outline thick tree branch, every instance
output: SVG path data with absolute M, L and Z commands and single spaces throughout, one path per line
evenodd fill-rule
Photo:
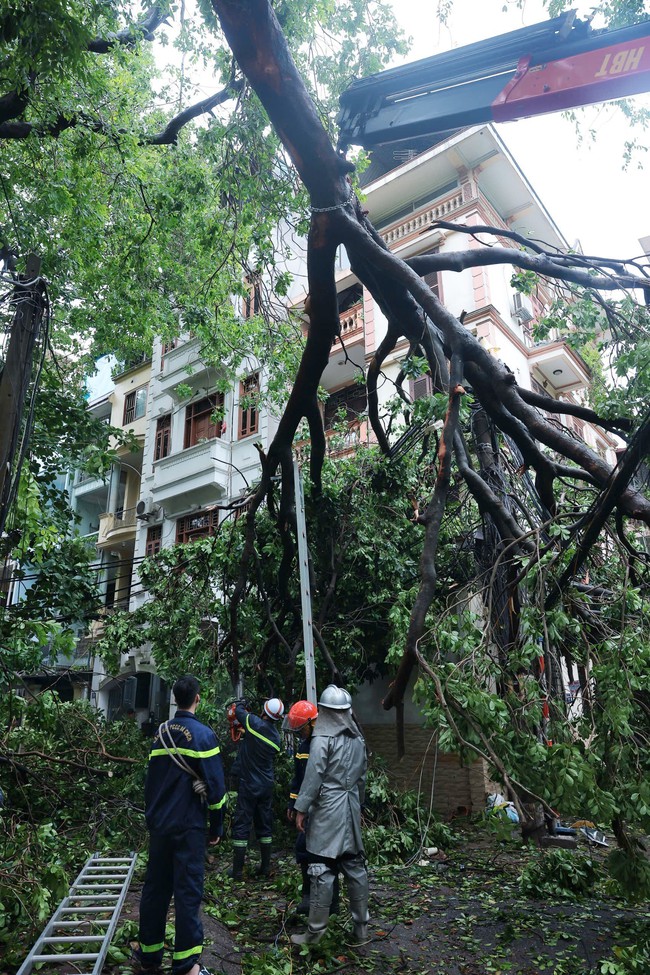
M 155 32 L 168 18 L 170 13 L 169 4 L 156 4 L 146 12 L 138 22 L 118 32 L 110 33 L 105 36 L 93 39 L 88 45 L 88 51 L 101 54 L 106 53 L 117 46 L 132 47 L 142 40 L 153 41 Z
M 633 275 L 625 271 L 626 264 L 633 263 L 575 254 L 564 254 L 559 252 L 549 255 L 546 248 L 533 241 L 514 232 L 491 226 L 479 226 L 437 221 L 434 227 L 467 234 L 473 237 L 484 234 L 513 239 L 523 247 L 524 251 L 496 246 L 488 246 L 459 252 L 421 256 L 413 258 L 407 263 L 421 274 L 436 270 L 446 270 L 459 271 L 469 267 L 480 265 L 511 263 L 544 275 L 572 282 L 594 290 L 615 290 L 623 288 L 650 290 L 650 280 L 642 275 Z M 593 276 L 593 270 L 611 267 L 613 273 L 610 277 Z M 586 268 L 583 272 L 571 269 L 577 267 Z M 537 256 L 529 254 L 532 249 Z
M 425 627 L 426 617 L 434 597 L 437 576 L 436 559 L 441 525 L 451 481 L 451 472 L 454 440 L 458 429 L 461 396 L 466 393 L 461 383 L 463 372 L 463 364 L 460 355 L 454 354 L 451 360 L 449 401 L 438 452 L 438 473 L 433 496 L 422 517 L 425 528 L 425 536 L 420 564 L 421 580 L 419 591 L 412 609 L 405 649 L 395 678 L 383 702 L 384 709 L 388 710 L 402 702 L 412 672 L 417 663 L 417 649 Z
M 588 422 L 599 426 L 603 429 L 619 434 L 623 431 L 628 432 L 632 429 L 632 421 L 628 418 L 623 417 L 610 420 L 601 417 L 589 408 L 570 402 L 556 400 L 549 396 L 541 394 L 518 386 L 520 397 L 529 404 L 548 412 L 575 416 Z
M 557 584 L 551 592 L 546 602 L 546 609 L 552 608 L 557 602 L 561 594 L 579 570 L 596 542 L 608 518 L 619 503 L 638 467 L 650 452 L 650 414 L 648 414 L 627 449 L 615 473 L 605 491 L 599 496 L 590 513 L 583 522 L 584 532 L 579 545 Z
M 183 127 L 196 118 L 211 111 L 243 90 L 243 81 L 233 79 L 223 90 L 186 108 L 169 121 L 163 130 L 153 135 L 144 135 L 141 140 L 144 144 L 155 145 L 167 145 L 176 144 L 179 133 Z

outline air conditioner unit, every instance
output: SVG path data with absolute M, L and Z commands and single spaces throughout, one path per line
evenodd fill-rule
M 159 506 L 155 505 L 152 498 L 148 498 L 139 500 L 136 506 L 136 518 L 140 520 L 147 521 L 152 517 L 158 516 L 160 510 Z
M 532 304 L 529 297 L 518 292 L 513 294 L 512 316 L 520 323 L 530 322 L 535 316 L 532 308 Z

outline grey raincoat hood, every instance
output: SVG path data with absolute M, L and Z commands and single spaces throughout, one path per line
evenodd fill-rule
M 351 708 L 343 710 L 337 709 L 333 709 L 321 706 L 318 711 L 318 717 L 314 725 L 313 734 L 314 737 L 318 736 L 333 737 L 346 732 L 354 737 L 361 737 L 361 732 L 353 715 Z

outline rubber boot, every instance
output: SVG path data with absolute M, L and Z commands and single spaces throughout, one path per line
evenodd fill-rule
M 257 871 L 257 876 L 260 878 L 264 878 L 269 876 L 271 872 L 271 843 L 261 843 L 260 848 L 261 860 L 260 865 Z
M 227 875 L 235 881 L 241 881 L 243 878 L 243 871 L 246 855 L 246 847 L 240 846 L 233 846 L 233 864 L 232 868 L 228 870 Z
M 303 861 L 300 865 L 302 874 L 302 881 L 301 900 L 296 909 L 296 913 L 303 915 L 308 915 L 310 908 L 310 890 L 311 884 L 308 869 L 308 863 Z
M 362 943 L 367 942 L 369 938 L 368 925 L 369 918 L 368 905 L 368 897 L 359 899 L 350 900 L 350 909 L 353 921 L 353 935 L 355 943 Z
M 340 893 L 339 876 L 336 875 L 333 886 L 332 902 L 330 908 L 330 916 L 339 914 L 340 902 Z
M 314 907 L 313 904 L 310 908 L 308 929 L 304 934 L 292 935 L 290 939 L 292 943 L 296 945 L 309 944 L 317 944 L 322 938 L 326 931 L 329 915 L 329 907 Z

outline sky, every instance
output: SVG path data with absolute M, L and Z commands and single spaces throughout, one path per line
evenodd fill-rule
M 585 253 L 622 258 L 637 256 L 642 253 L 638 238 L 650 235 L 650 151 L 640 154 L 625 172 L 623 165 L 624 143 L 636 133 L 645 145 L 650 145 L 650 131 L 635 133 L 616 107 L 600 105 L 578 110 L 584 127 L 584 138 L 580 146 L 575 124 L 562 114 L 547 115 L 498 125 L 497 130 L 571 247 L 578 238 Z M 415 60 L 549 19 L 541 0 L 525 0 L 522 10 L 504 0 L 454 0 L 448 25 L 441 25 L 437 17 L 438 0 L 393 0 L 396 19 L 415 41 L 405 61 Z M 633 99 L 635 104 L 650 108 L 650 94 Z M 580 16 L 587 16 L 590 6 L 575 3 Z M 588 132 L 593 129 L 596 136 L 594 141 Z

